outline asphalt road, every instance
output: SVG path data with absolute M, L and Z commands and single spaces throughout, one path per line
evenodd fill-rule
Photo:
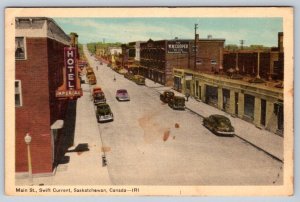
M 84 49 L 86 54 L 95 70 L 98 81 L 97 85 L 102 88 L 106 96 L 107 102 L 110 106 L 114 114 L 114 122 L 99 123 L 99 137 L 102 141 L 102 149 L 105 153 L 107 161 L 107 167 L 111 183 L 117 185 L 275 185 L 283 183 L 282 164 L 252 146 L 235 137 L 222 137 L 216 136 L 202 126 L 202 119 L 188 110 L 182 111 L 173 110 L 161 102 L 156 89 L 145 86 L 139 86 L 113 71 L 105 64 L 101 65 Z M 130 102 L 120 102 L 116 100 L 115 95 L 117 89 L 127 89 L 131 98 Z M 96 121 L 95 117 L 91 117 L 91 121 Z M 98 64 L 98 71 L 95 69 Z M 116 81 L 112 80 L 116 76 Z

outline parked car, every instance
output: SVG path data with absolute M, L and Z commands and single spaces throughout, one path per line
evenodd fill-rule
M 92 88 L 91 92 L 92 96 L 96 93 L 98 92 L 102 92 L 102 88 L 98 86 L 96 86 Z
M 185 108 L 185 98 L 181 96 L 174 96 L 169 100 L 168 104 L 171 108 L 176 109 L 180 109 L 184 110 Z
M 215 134 L 217 135 L 224 136 L 234 136 L 234 128 L 231 124 L 230 119 L 222 115 L 214 114 L 215 115 L 210 115 L 210 116 L 203 119 L 203 125 Z
M 144 77 L 140 75 L 134 75 L 133 78 L 133 80 L 136 84 L 141 85 L 145 85 L 145 77 Z
M 161 95 L 160 93 L 160 100 L 165 103 L 168 103 L 170 99 L 172 99 L 174 96 L 175 95 L 174 92 L 167 90 L 168 91 L 164 91 Z
M 130 98 L 128 93 L 126 89 L 119 89 L 118 91 L 117 89 L 116 95 L 116 99 L 119 101 L 130 101 Z
M 93 85 L 97 84 L 97 80 L 95 75 L 92 75 L 88 77 L 89 81 L 90 86 L 91 85 Z
M 94 92 L 93 99 L 95 105 L 102 103 L 106 103 L 106 99 L 104 93 L 101 91 L 97 91 L 95 94 Z
M 97 121 L 100 122 L 113 121 L 114 117 L 109 105 L 106 103 L 100 103 L 102 104 L 97 104 L 96 107 L 96 113 Z
M 124 77 L 130 80 L 132 80 L 134 75 L 131 73 L 128 72 L 124 74 Z

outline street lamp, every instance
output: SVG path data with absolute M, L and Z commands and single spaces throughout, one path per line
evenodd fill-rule
M 26 133 L 26 136 L 24 138 L 25 142 L 27 145 L 27 151 L 28 165 L 28 169 L 29 177 L 32 177 L 32 171 L 31 156 L 30 149 L 30 145 L 32 138 L 29 133 Z

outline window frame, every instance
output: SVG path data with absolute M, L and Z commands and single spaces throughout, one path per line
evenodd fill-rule
M 22 91 L 22 87 L 21 80 L 15 80 L 15 85 L 17 81 L 19 84 L 18 85 L 19 91 L 18 95 L 19 93 L 20 105 L 16 105 L 16 100 L 15 103 L 15 107 L 22 107 L 23 106 Z M 15 97 L 17 95 L 16 90 L 16 86 L 15 89 Z
M 26 40 L 27 40 L 25 36 L 15 36 L 15 40 L 16 42 L 16 38 L 23 38 L 24 44 L 24 58 L 17 58 L 15 55 L 15 60 L 27 60 L 27 53 Z

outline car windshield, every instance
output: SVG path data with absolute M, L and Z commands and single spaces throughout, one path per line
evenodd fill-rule
M 185 99 L 180 97 L 176 97 L 175 100 L 176 103 L 179 104 L 183 104 L 185 101 Z
M 221 116 L 214 116 L 214 120 L 219 124 L 217 125 L 229 125 L 227 126 L 231 125 L 230 121 L 227 117 Z
M 174 95 L 174 93 L 172 92 L 165 92 L 165 95 L 168 97 Z
M 110 105 L 98 105 L 97 108 L 98 110 L 103 111 L 105 110 L 106 111 L 110 109 L 109 106 Z
M 123 94 L 127 93 L 127 90 L 118 90 L 117 93 L 119 94 Z
M 96 93 L 95 96 L 95 98 L 99 98 L 104 97 L 104 94 L 102 93 Z

